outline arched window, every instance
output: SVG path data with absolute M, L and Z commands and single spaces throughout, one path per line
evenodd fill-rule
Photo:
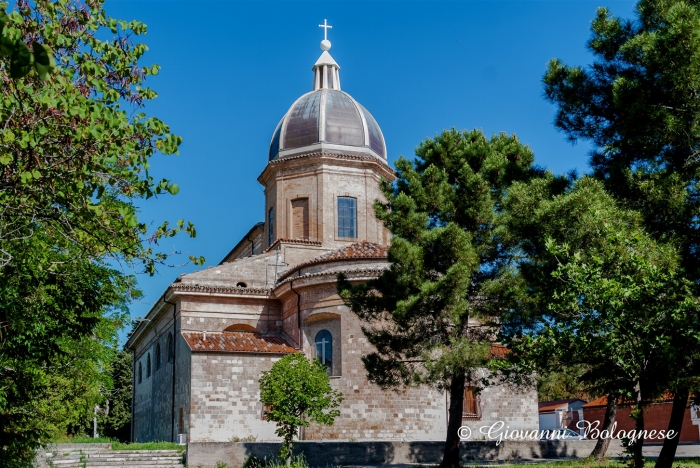
M 167 341 L 167 350 L 168 362 L 173 362 L 174 358 L 174 348 L 173 337 L 172 333 L 169 333 Z
M 315 356 L 327 369 L 328 374 L 332 375 L 332 337 L 330 332 L 326 330 L 322 330 L 317 333 L 315 340 Z
M 146 369 L 147 367 L 146 374 L 146 378 L 149 378 L 151 375 L 151 363 L 150 352 L 147 356 L 147 362 Z
M 155 359 L 156 361 L 155 366 L 156 364 L 156 370 L 159 370 L 161 367 L 162 362 L 161 357 L 161 350 L 159 342 L 156 346 L 156 355 Z
M 141 384 L 142 382 L 142 364 L 140 361 L 138 364 L 138 383 Z

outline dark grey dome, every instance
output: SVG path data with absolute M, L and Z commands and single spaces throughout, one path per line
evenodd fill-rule
M 320 88 L 305 94 L 294 103 L 276 127 L 270 146 L 269 161 L 317 149 L 366 153 L 386 160 L 386 149 L 384 139 L 380 129 L 375 120 L 367 110 L 346 93 L 337 89 Z

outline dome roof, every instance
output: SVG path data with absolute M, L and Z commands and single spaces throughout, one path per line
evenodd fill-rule
M 296 100 L 277 125 L 270 144 L 269 155 L 270 161 L 295 155 L 317 151 L 346 152 L 370 155 L 386 161 L 386 147 L 382 133 L 376 121 L 368 111 L 348 94 L 340 90 L 339 67 L 327 51 L 331 44 L 321 45 L 324 51 L 312 69 L 314 73 L 314 90 Z
M 271 160 L 315 149 L 324 149 L 340 151 L 345 150 L 367 153 L 385 160 L 386 150 L 383 136 L 379 127 L 372 115 L 348 94 L 340 90 L 318 89 L 302 96 L 294 103 L 276 127 L 270 146 L 269 159 Z

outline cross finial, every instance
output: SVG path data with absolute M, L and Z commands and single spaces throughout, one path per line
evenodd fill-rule
M 327 40 L 327 31 L 328 29 L 332 29 L 332 26 L 328 25 L 327 26 L 327 21 L 328 20 L 324 19 L 324 23 L 323 25 L 319 25 L 319 27 L 324 28 L 324 40 Z

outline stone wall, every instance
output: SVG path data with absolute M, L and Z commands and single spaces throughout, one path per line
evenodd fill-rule
M 250 353 L 232 353 L 194 352 L 192 356 L 191 387 L 191 411 L 189 417 L 189 440 L 193 442 L 213 441 L 218 442 L 242 440 L 271 441 L 280 440 L 275 434 L 276 424 L 263 420 L 258 380 L 261 372 L 269 370 L 274 362 L 280 359 L 282 355 Z
M 361 465 L 396 464 L 437 464 L 441 461 L 444 448 L 444 441 L 393 442 L 384 441 L 378 442 L 297 442 L 294 446 L 295 453 L 303 453 L 310 466 L 334 466 L 342 464 Z M 595 441 L 560 441 L 505 441 L 498 445 L 493 441 L 463 441 L 460 447 L 460 457 L 463 462 L 500 462 L 523 459 L 581 458 L 589 455 L 595 445 Z M 214 468 L 218 462 L 223 462 L 235 467 L 242 466 L 249 457 L 255 456 L 261 459 L 265 457 L 271 458 L 279 453 L 280 444 L 270 443 L 195 443 L 188 445 L 188 466 L 195 466 L 205 468 Z M 611 453 L 615 448 L 615 444 L 611 444 Z

